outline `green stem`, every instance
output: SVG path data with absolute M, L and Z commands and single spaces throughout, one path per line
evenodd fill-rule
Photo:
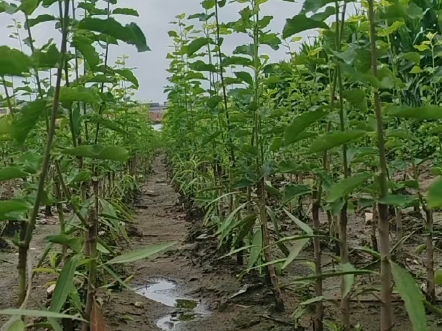
M 380 248 L 381 258 L 381 299 L 382 303 L 381 308 L 381 331 L 388 331 L 392 329 L 393 325 L 393 313 L 391 301 L 392 292 L 391 283 L 391 266 L 389 262 L 390 254 L 389 226 L 388 213 L 388 205 L 380 203 L 378 203 L 379 221 Z M 379 196 L 382 200 L 388 193 L 387 172 L 387 162 L 385 148 L 385 141 L 383 125 L 383 117 L 378 89 L 373 86 L 373 94 L 377 126 L 377 135 L 379 154 L 379 173 L 378 175 L 380 187 Z M 378 75 L 376 41 L 376 29 L 374 9 L 374 0 L 368 0 L 368 10 L 370 25 L 371 57 L 373 74 L 376 78 Z
M 64 15 L 60 53 L 60 60 L 57 72 L 57 76 L 50 122 L 46 145 L 44 153 L 43 162 L 39 179 L 36 197 L 30 219 L 29 219 L 24 238 L 19 244 L 19 258 L 18 267 L 20 280 L 19 293 L 19 304 L 21 305 L 25 297 L 26 291 L 26 277 L 27 255 L 30 243 L 32 239 L 41 201 L 43 196 L 46 178 L 48 171 L 51 155 L 51 150 L 55 134 L 56 125 L 55 124 L 59 107 L 61 84 L 63 70 L 63 66 L 67 49 L 68 20 L 69 14 L 70 0 L 64 0 Z

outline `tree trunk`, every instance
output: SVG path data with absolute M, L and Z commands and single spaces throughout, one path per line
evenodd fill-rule
M 313 196 L 312 217 L 313 221 L 314 233 L 316 235 L 313 239 L 314 246 L 315 266 L 315 275 L 317 276 L 322 274 L 322 266 L 321 255 L 320 238 L 316 236 L 319 235 L 320 224 L 319 217 L 319 213 L 321 197 L 321 190 L 320 186 L 322 185 L 319 180 L 318 188 L 313 191 Z M 315 307 L 314 331 L 323 331 L 323 322 L 324 310 L 322 301 L 317 301 Z M 319 297 L 323 295 L 323 288 L 322 277 L 318 277 L 315 282 L 315 296 Z

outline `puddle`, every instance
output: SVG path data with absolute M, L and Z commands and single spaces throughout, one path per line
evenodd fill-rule
M 181 326 L 186 322 L 204 318 L 210 313 L 201 302 L 193 299 L 184 297 L 177 291 L 175 282 L 164 279 L 152 279 L 145 285 L 141 287 L 137 287 L 135 290 L 137 293 L 162 304 L 169 307 L 177 309 L 170 314 L 169 314 L 159 319 L 156 324 L 159 329 L 169 331 L 177 331 L 181 330 Z

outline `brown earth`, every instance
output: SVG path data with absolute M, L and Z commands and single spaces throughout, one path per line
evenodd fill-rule
M 239 280 L 238 276 L 242 270 L 231 257 L 219 260 L 216 238 L 210 235 L 197 218 L 189 216 L 169 182 L 163 156 L 154 161 L 153 171 L 136 204 L 134 224 L 129 226 L 133 249 L 164 242 L 177 241 L 177 245 L 157 258 L 138 261 L 129 267 L 129 274 L 133 273 L 131 284 L 134 288 L 148 284 L 157 279 L 168 280 L 176 283 L 175 296 L 197 300 L 205 309 L 207 315 L 176 323 L 168 323 L 163 330 L 184 331 L 231 331 L 235 330 L 258 331 L 311 331 L 311 311 L 307 309 L 297 325 L 291 316 L 302 301 L 312 298 L 313 293 L 311 287 L 301 291 L 284 290 L 283 295 L 286 306 L 286 313 L 274 313 L 272 295 L 263 278 L 256 272 Z M 129 290 L 118 291 L 100 290 L 99 296 L 110 331 L 158 331 L 157 322 L 168 315 L 177 315 L 177 308 L 167 306 Z M 5 249 L 0 252 L 0 274 L 2 278 L 0 285 L 0 309 L 11 307 L 15 301 L 17 253 L 13 250 Z M 366 331 L 379 330 L 379 320 L 380 304 L 374 295 L 364 295 L 352 301 L 352 324 L 360 323 Z M 326 304 L 326 319 L 339 321 L 339 279 L 329 278 L 324 281 L 324 295 L 328 300 Z M 311 275 L 311 270 L 302 262 L 313 257 L 311 244 L 279 278 L 281 284 L 288 284 L 297 277 Z M 350 246 L 362 245 L 369 239 L 370 225 L 366 225 L 361 215 L 352 215 L 349 226 Z M 44 237 L 59 230 L 57 225 L 49 220 L 37 227 L 32 247 L 35 263 L 45 246 Z M 422 235 L 417 234 L 404 244 L 404 249 L 414 260 L 409 258 L 414 273 L 422 272 L 423 255 L 417 255 L 414 251 L 423 241 Z M 31 302 L 37 306 L 46 301 L 45 291 L 54 276 L 42 275 L 34 279 L 34 289 Z M 395 295 L 395 330 L 413 331 L 401 300 Z M 356 282 L 357 288 L 377 286 L 376 277 L 358 276 Z M 282 234 L 286 236 L 295 234 L 297 230 L 295 225 L 285 219 Z M 370 261 L 369 257 L 353 253 L 352 264 L 363 265 Z M 326 255 L 332 253 L 325 247 L 323 264 L 327 269 L 332 267 L 331 258 Z M 430 315 L 430 331 L 442 330 L 442 326 Z M 441 267 L 440 253 L 436 252 L 436 267 Z M 420 222 L 407 216 L 403 222 Z M 282 257 L 280 252 L 274 251 L 275 258 Z M 442 218 L 434 217 L 439 223 Z
M 142 196 L 135 220 L 136 226 L 142 236 L 133 239 L 134 246 L 139 247 L 162 242 L 175 241 L 179 242 L 176 248 L 154 260 L 147 260 L 136 263 L 134 267 L 134 284 L 142 284 L 153 278 L 161 278 L 173 280 L 177 283 L 177 291 L 202 301 L 212 313 L 203 319 L 185 322 L 170 328 L 170 330 L 190 331 L 271 330 L 311 330 L 311 316 L 308 310 L 297 326 L 291 315 L 302 301 L 312 297 L 312 293 L 295 293 L 287 289 L 283 293 L 287 313 L 280 314 L 273 312 L 272 295 L 262 278 L 255 274 L 246 276 L 240 281 L 237 276 L 243 270 L 237 266 L 233 258 L 217 259 L 216 246 L 216 239 L 207 234 L 200 221 L 194 218 L 190 219 L 178 202 L 179 197 L 168 183 L 164 161 L 158 158 L 154 165 L 154 173 L 144 188 L 144 192 L 154 193 Z M 113 320 L 112 324 L 115 331 L 144 330 L 158 330 L 153 324 L 163 316 L 174 312 L 174 308 L 169 308 L 129 292 L 112 294 L 107 311 L 107 317 Z M 352 301 L 352 321 L 354 325 L 360 323 L 366 331 L 374 331 L 379 329 L 379 320 L 380 304 L 374 295 L 364 295 Z M 334 277 L 324 281 L 324 296 L 335 303 L 326 304 L 326 318 L 330 320 L 339 320 L 338 302 L 340 281 Z M 370 225 L 365 225 L 363 219 L 354 214 L 349 225 L 351 244 L 362 245 L 370 230 Z M 401 300 L 395 295 L 395 329 L 403 331 L 411 331 L 412 328 Z M 294 277 L 305 276 L 311 273 L 308 267 L 295 261 L 279 279 L 282 284 L 290 283 Z M 357 277 L 357 287 L 376 286 L 376 277 Z M 313 257 L 310 248 L 301 254 L 300 260 Z M 369 258 L 354 256 L 355 263 L 370 262 Z M 442 326 L 438 325 L 431 317 L 431 330 L 442 330 Z M 119 322 L 121 312 L 135 319 L 132 321 L 126 318 L 124 323 Z M 330 269 L 331 261 L 325 254 L 323 264 Z M 250 288 L 244 294 L 228 299 L 246 287 Z M 293 225 L 288 224 L 285 236 L 293 230 Z M 135 308 L 141 301 L 143 308 Z M 413 248 L 420 243 L 413 241 Z M 408 250 L 412 251 L 412 247 L 407 246 Z M 200 240 L 194 240 L 199 236 Z

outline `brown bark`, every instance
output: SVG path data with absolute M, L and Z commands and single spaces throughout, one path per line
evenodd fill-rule
M 314 234 L 319 235 L 320 224 L 319 217 L 319 213 L 321 197 L 321 184 L 319 180 L 318 189 L 314 190 L 313 193 L 312 220 L 313 219 Z M 316 236 L 313 239 L 314 246 L 315 266 L 315 275 L 317 276 L 322 274 L 322 266 L 321 255 L 320 238 Z M 322 301 L 317 301 L 315 307 L 314 331 L 323 331 L 323 322 L 324 310 Z M 315 296 L 319 297 L 323 295 L 323 286 L 322 277 L 318 277 L 315 282 Z
M 427 281 L 426 283 L 427 287 L 426 292 L 426 296 L 427 300 L 431 303 L 435 303 L 436 301 L 435 283 L 434 260 L 433 234 L 433 211 L 425 207 L 424 210 L 426 214 L 426 229 L 427 233 L 426 244 L 426 261 Z
M 345 203 L 341 211 L 339 221 L 339 229 L 340 249 L 340 253 L 341 263 L 345 264 L 349 262 L 349 257 L 347 237 L 347 226 L 348 222 L 347 209 L 347 203 Z M 341 298 L 341 303 L 342 321 L 345 327 L 348 328 L 350 327 L 350 303 L 348 295 Z M 345 277 L 341 277 L 341 293 L 344 293 L 346 284 Z

